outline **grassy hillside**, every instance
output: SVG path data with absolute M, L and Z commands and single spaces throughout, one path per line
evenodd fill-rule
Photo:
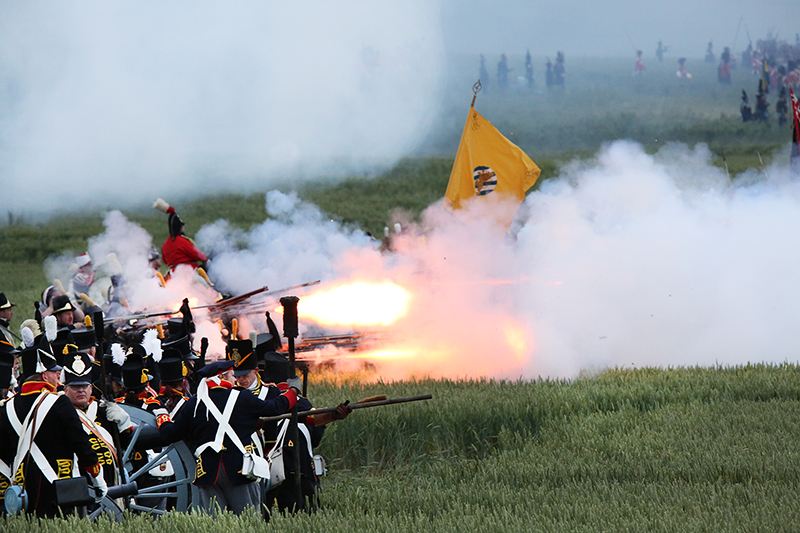
M 758 365 L 734 368 L 614 370 L 569 382 L 547 380 L 527 383 L 424 381 L 410 383 L 337 385 L 327 382 L 312 382 L 309 395 L 317 406 L 384 392 L 393 397 L 430 391 L 433 401 L 359 411 L 329 428 L 319 450 L 327 459 L 330 473 L 323 481 L 323 510 L 312 516 L 276 517 L 267 527 L 256 517 L 210 519 L 203 517 L 173 516 L 154 522 L 134 517 L 124 525 L 51 522 L 36 525 L 17 517 L 0 524 L 3 532 L 95 531 L 226 532 L 247 530 L 433 532 L 478 530 L 497 531 L 791 531 L 800 516 L 797 493 L 800 486 L 800 437 L 796 431 L 800 418 L 800 368 L 794 365 L 769 366 Z

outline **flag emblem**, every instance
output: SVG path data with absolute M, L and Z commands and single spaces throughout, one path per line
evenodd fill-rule
M 493 169 L 487 166 L 479 166 L 474 169 L 473 174 L 476 195 L 483 196 L 488 194 L 494 191 L 497 184 L 497 176 Z
M 464 129 L 445 194 L 445 206 L 453 211 L 458 210 L 470 203 L 475 202 L 486 205 L 500 206 L 493 215 L 497 223 L 509 227 L 521 202 L 525 199 L 526 192 L 536 183 L 541 171 L 537 165 L 520 149 L 498 131 L 494 126 L 471 107 Z

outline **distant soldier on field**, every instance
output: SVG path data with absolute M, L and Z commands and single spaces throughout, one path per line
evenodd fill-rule
M 765 122 L 768 120 L 769 114 L 768 110 L 769 104 L 767 101 L 765 92 L 759 91 L 757 95 L 757 99 L 754 113 L 753 120 L 761 122 Z
M 532 64 L 532 60 L 531 55 L 529 50 L 527 50 L 525 67 L 526 71 L 526 77 L 528 89 L 531 90 L 533 89 L 534 76 L 534 72 Z
M 731 57 L 730 48 L 726 46 L 723 51 L 721 55 L 721 61 L 718 67 L 718 82 L 724 84 L 731 84 Z
M 800 176 L 800 103 L 798 100 L 797 95 L 792 92 L 791 94 L 792 116 L 792 141 L 790 159 L 790 170 L 793 175 Z
M 643 54 L 642 50 L 637 50 L 633 73 L 634 76 L 639 76 L 647 68 L 643 63 L 642 58 L 642 54 Z
M 775 109 L 778 116 L 778 122 L 779 126 L 782 126 L 788 122 L 788 118 L 789 112 L 786 87 L 782 86 L 780 90 L 779 97 L 776 103 L 776 107 Z
M 752 111 L 746 91 L 743 88 L 742 93 L 742 101 L 740 105 L 740 110 L 742 121 L 745 122 L 751 121 L 753 119 L 752 115 Z
M 552 63 L 548 57 L 546 64 L 546 86 L 549 90 L 553 85 L 553 67 Z
M 659 63 L 663 62 L 664 53 L 666 52 L 668 48 L 663 45 L 661 40 L 659 40 L 658 43 L 656 51 L 656 56 L 658 60 Z
M 484 91 L 490 83 L 490 77 L 486 68 L 485 62 L 485 58 L 482 53 L 480 56 L 479 80 L 480 80 Z
M 508 66 L 507 58 L 505 54 L 501 54 L 501 58 L 497 65 L 497 74 L 498 86 L 501 90 L 505 90 L 508 86 L 508 77 L 511 70 Z
M 714 63 L 716 60 L 715 55 L 713 52 L 713 40 L 709 40 L 707 48 L 705 58 L 705 62 L 710 63 Z
M 565 58 L 563 52 L 559 51 L 556 58 L 555 64 L 553 68 L 553 81 L 554 85 L 558 86 L 565 87 Z

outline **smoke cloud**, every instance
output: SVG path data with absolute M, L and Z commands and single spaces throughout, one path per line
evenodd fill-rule
M 128 1 L 114 3 L 70 0 L 63 2 L 4 2 L 0 10 L 0 167 L 4 188 L 0 209 L 21 213 L 40 213 L 77 207 L 127 206 L 152 199 L 155 194 L 172 197 L 234 189 L 241 192 L 311 176 L 336 176 L 347 172 L 385 168 L 414 147 L 426 132 L 438 93 L 442 46 L 437 7 L 418 0 L 379 3 L 355 0 L 284 5 L 245 0 L 227 3 Z
M 388 379 L 415 376 L 534 378 L 538 376 L 571 377 L 609 367 L 701 365 L 796 361 L 800 342 L 794 322 L 800 294 L 800 252 L 794 230 L 800 223 L 800 184 L 789 179 L 788 167 L 778 165 L 741 176 L 732 186 L 725 172 L 711 165 L 711 152 L 704 146 L 667 145 L 653 156 L 631 142 L 616 142 L 605 147 L 592 162 L 572 162 L 525 200 L 510 238 L 482 212 L 445 212 L 438 203 L 427 209 L 422 224 L 395 236 L 395 254 L 380 254 L 377 243 L 357 230 L 343 228 L 294 196 L 272 191 L 267 197 L 268 210 L 275 218 L 247 232 L 233 231 L 223 223 L 203 228 L 197 237 L 200 245 L 227 242 L 226 249 L 213 248 L 212 273 L 229 288 L 244 292 L 265 283 L 290 285 L 318 278 L 327 283 L 392 280 L 412 293 L 410 313 L 387 329 L 371 360 L 378 365 L 380 376 Z M 346 360 L 347 352 L 333 354 Z
M 316 206 L 300 201 L 294 193 L 269 192 L 265 199 L 269 219 L 245 232 L 222 220 L 202 228 L 196 235 L 196 244 L 210 254 L 209 271 L 219 290 L 239 294 L 267 285 L 273 290 L 320 279 L 321 285 L 251 299 L 256 312 L 240 316 L 240 332 L 266 331 L 263 311 L 279 311 L 278 297 L 289 293 L 300 296 L 301 337 L 328 334 L 380 332 L 378 340 L 356 353 L 328 348 L 318 356 L 336 358 L 339 370 L 360 368 L 364 360 L 375 365 L 374 378 L 393 379 L 428 376 L 456 378 L 494 377 L 499 378 L 574 377 L 612 367 L 735 365 L 750 362 L 796 362 L 800 348 L 795 316 L 800 295 L 800 253 L 795 230 L 800 224 L 800 182 L 791 179 L 787 165 L 775 164 L 761 172 L 749 171 L 732 184 L 724 171 L 712 165 L 709 148 L 670 144 L 650 156 L 637 144 L 620 140 L 603 148 L 594 159 L 570 163 L 525 200 L 509 235 L 484 208 L 448 212 L 439 201 L 424 212 L 421 223 L 392 234 L 392 253 L 381 252 L 379 242 L 361 231 L 329 219 Z M 89 250 L 98 266 L 125 274 L 132 311 L 176 310 L 183 298 L 190 297 L 193 306 L 212 303 L 217 293 L 200 284 L 189 268 L 175 272 L 164 290 L 144 264 L 152 241 L 145 231 L 116 211 L 105 218 L 106 232 L 90 240 Z M 306 296 L 353 283 L 384 285 L 388 280 L 409 292 L 408 312 L 390 325 L 330 326 L 302 316 Z M 212 341 L 211 358 L 225 353 L 218 326 L 198 310 L 198 332 Z M 363 296 L 339 299 L 336 306 L 391 306 L 389 301 L 366 301 Z M 56 267 L 75 259 L 67 257 L 51 260 L 50 276 L 58 275 Z M 108 259 L 110 253 L 119 259 L 116 271 Z M 271 314 L 281 329 L 279 312 Z

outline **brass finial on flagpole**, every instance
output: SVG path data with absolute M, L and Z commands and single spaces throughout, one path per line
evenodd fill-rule
M 477 94 L 482 88 L 482 86 L 479 79 L 473 86 L 473 91 L 474 95 L 472 100 L 471 107 L 474 107 L 475 99 L 476 101 Z

